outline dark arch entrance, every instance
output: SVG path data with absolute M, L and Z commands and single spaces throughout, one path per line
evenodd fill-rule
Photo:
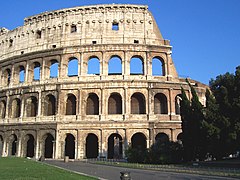
M 27 140 L 28 138 L 27 143 L 27 151 L 26 156 L 29 157 L 34 157 L 34 139 L 33 135 L 29 134 L 28 133 L 27 137 L 28 135 Z
M 90 133 L 90 135 L 89 133 L 86 139 L 86 157 L 89 158 L 97 158 L 98 156 L 98 137 L 94 134 Z
M 163 133 L 158 133 L 155 138 L 155 141 L 160 143 L 163 144 L 161 143 L 165 143 L 169 142 L 169 136 L 167 134 Z
M 108 139 L 108 159 L 118 159 L 122 158 L 122 138 L 119 134 L 115 133 L 113 134 L 111 134 Z
M 11 147 L 9 148 L 10 152 L 9 155 L 14 156 L 16 155 L 17 149 L 17 137 L 14 133 L 13 135 L 11 135 L 10 139 L 10 143 Z
M 133 135 L 131 139 L 131 142 L 132 148 L 139 149 L 146 149 L 146 138 L 144 134 L 142 133 L 137 133 Z
M 3 152 L 3 139 L 1 135 L 0 136 L 0 158 L 2 156 Z
M 71 134 L 67 134 L 66 138 L 65 139 L 65 156 L 69 156 L 70 159 L 74 159 L 75 157 L 75 137 Z
M 47 158 L 53 158 L 53 143 L 54 139 L 52 135 L 48 133 L 46 138 L 45 141 L 45 142 L 44 157 Z

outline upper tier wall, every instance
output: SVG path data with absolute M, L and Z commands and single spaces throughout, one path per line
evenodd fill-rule
M 90 44 L 135 44 L 133 43 L 152 45 L 165 45 L 169 46 L 169 42 L 164 40 L 151 13 L 148 10 L 148 6 L 138 5 L 117 5 L 113 4 L 111 5 L 102 5 L 78 7 L 48 12 L 26 18 L 23 26 L 17 28 L 11 31 L 4 28 L 0 29 L 0 61 L 7 58 L 18 55 L 32 52 L 61 47 L 85 45 Z

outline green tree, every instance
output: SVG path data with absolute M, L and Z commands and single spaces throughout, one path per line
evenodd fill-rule
M 220 143 L 218 148 L 221 148 L 221 154 L 218 154 L 218 157 L 223 157 L 235 152 L 240 149 L 240 66 L 237 66 L 235 74 L 225 73 L 227 74 L 217 76 L 216 80 L 211 79 L 210 84 L 211 90 L 216 99 L 216 102 L 219 106 L 219 113 L 221 118 L 216 122 L 215 121 L 216 126 L 220 129 Z

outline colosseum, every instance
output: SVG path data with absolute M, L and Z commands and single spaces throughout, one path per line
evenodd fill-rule
M 37 159 L 41 157 L 57 159 L 63 159 L 66 155 L 71 159 L 78 159 L 104 157 L 109 159 L 125 157 L 125 149 L 130 145 L 134 147 L 149 147 L 159 139 L 175 141 L 181 138 L 180 97 L 182 86 L 190 97 L 189 87 L 184 78 L 179 77 L 171 57 L 172 48 L 168 40 L 163 39 L 154 18 L 146 5 L 111 4 L 107 5 L 99 5 L 76 7 L 47 12 L 29 17 L 24 19 L 24 25 L 13 30 L 9 30 L 5 28 L 0 28 L 0 75 L 1 79 L 0 90 L 0 156 L 32 157 Z M 194 80 L 189 80 L 196 89 L 202 103 L 204 103 L 204 94 L 206 86 Z

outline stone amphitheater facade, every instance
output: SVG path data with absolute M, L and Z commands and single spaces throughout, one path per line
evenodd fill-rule
M 24 25 L 13 30 L 1 28 L 0 33 L 0 75 L 1 79 L 0 90 L 0 156 L 34 157 L 38 158 L 42 156 L 46 158 L 62 159 L 65 155 L 73 159 L 104 157 L 109 158 L 125 158 L 124 151 L 130 144 L 134 147 L 150 147 L 155 141 L 168 139 L 174 141 L 181 139 L 181 122 L 179 106 L 181 87 L 185 89 L 190 99 L 190 91 L 185 79 L 179 77 L 171 57 L 172 49 L 168 40 L 164 40 L 151 13 L 145 5 L 114 4 L 77 7 L 48 12 L 25 18 Z M 204 94 L 206 86 L 194 80 L 190 80 L 196 89 L 201 101 L 204 105 Z

